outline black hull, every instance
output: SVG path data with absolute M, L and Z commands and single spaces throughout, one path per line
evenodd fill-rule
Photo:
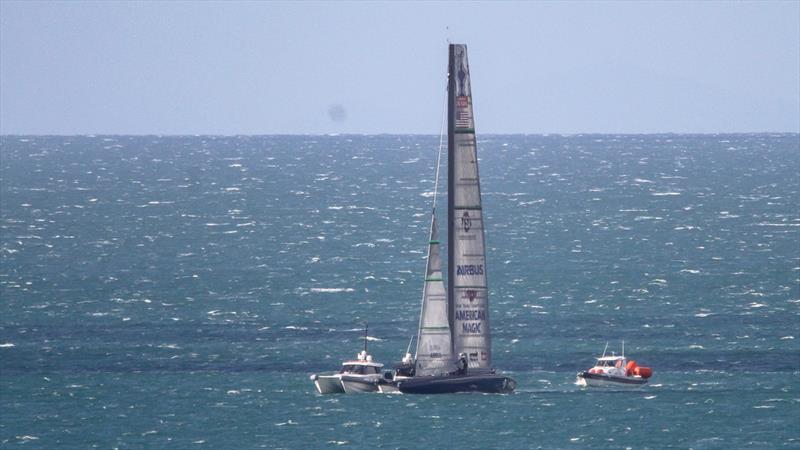
M 496 393 L 510 393 L 516 388 L 516 381 L 509 377 L 493 374 L 483 374 L 479 375 L 448 375 L 415 377 L 398 382 L 398 389 L 405 394 L 441 394 L 465 392 Z

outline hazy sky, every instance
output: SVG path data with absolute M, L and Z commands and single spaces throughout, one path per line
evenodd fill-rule
M 176 134 L 439 133 L 446 77 L 447 39 L 468 44 L 478 133 L 607 133 L 800 131 L 800 1 L 758 2 L 529 2 L 498 3 L 402 2 L 21 2 L 0 0 L 0 134 Z

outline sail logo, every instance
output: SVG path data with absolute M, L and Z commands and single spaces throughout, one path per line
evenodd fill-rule
M 481 263 L 477 265 L 457 265 L 457 269 L 456 274 L 458 276 L 475 276 L 484 274 L 484 267 Z
M 466 322 L 462 324 L 462 334 L 481 334 L 481 327 L 482 323 L 478 322 Z
M 478 309 L 473 310 L 457 310 L 455 316 L 456 320 L 464 321 L 465 320 L 486 320 L 486 314 L 484 310 Z
M 466 210 L 461 218 L 461 222 L 463 229 L 466 234 L 467 231 L 468 233 L 471 228 L 471 219 L 468 212 Z
M 466 295 L 470 303 L 474 302 L 475 299 L 477 295 L 477 291 L 472 289 L 466 290 Z
M 482 334 L 482 325 L 486 318 L 486 311 L 482 309 L 473 309 L 471 310 L 457 310 L 455 314 L 455 320 L 460 321 L 467 321 L 462 323 L 461 324 L 461 328 L 462 334 Z
M 462 46 L 457 46 L 455 52 L 456 62 L 455 60 L 456 70 L 456 86 L 457 96 L 466 96 L 468 91 L 469 75 L 469 71 L 466 59 L 466 49 Z

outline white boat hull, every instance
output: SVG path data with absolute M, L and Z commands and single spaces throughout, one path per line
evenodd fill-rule
M 387 394 L 400 393 L 400 392 L 396 385 L 392 383 L 382 383 L 378 385 L 379 392 L 382 393 Z
M 341 375 L 341 385 L 343 386 L 344 392 L 348 394 L 361 393 L 370 393 L 379 391 L 379 376 Z
M 613 376 L 601 374 L 592 374 L 585 372 L 578 373 L 576 380 L 576 384 L 585 387 L 603 387 L 626 388 L 633 388 L 640 387 L 647 383 L 648 380 L 644 378 L 636 376 Z
M 317 390 L 320 394 L 326 394 L 345 393 L 340 374 L 335 374 L 331 375 L 314 375 L 314 383 Z

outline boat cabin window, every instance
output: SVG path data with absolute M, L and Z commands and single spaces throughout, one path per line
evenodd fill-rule
M 598 363 L 597 365 L 601 367 L 614 367 L 615 365 L 615 361 L 609 360 L 605 360 L 603 361 L 598 361 Z
M 379 372 L 378 367 L 373 366 L 355 365 L 344 365 L 340 373 L 365 374 L 378 374 Z

